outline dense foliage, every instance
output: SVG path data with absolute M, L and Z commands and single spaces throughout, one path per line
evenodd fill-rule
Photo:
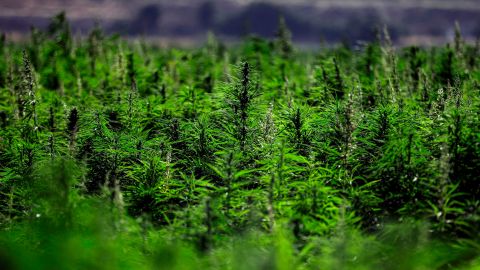
M 305 52 L 293 48 L 285 22 L 280 21 L 277 37 L 273 42 L 250 36 L 241 44 L 227 48 L 212 35 L 203 47 L 192 49 L 160 48 L 138 40 L 129 42 L 116 37 L 105 37 L 97 27 L 84 40 L 72 37 L 66 16 L 59 14 L 45 31 L 32 29 L 31 40 L 23 43 L 11 43 L 2 38 L 0 46 L 0 260 L 3 269 L 154 268 L 167 269 L 440 269 L 480 267 L 480 82 L 479 46 L 465 44 L 458 29 L 455 44 L 431 48 L 409 47 L 395 49 L 384 30 L 376 42 L 349 47 L 345 45 Z

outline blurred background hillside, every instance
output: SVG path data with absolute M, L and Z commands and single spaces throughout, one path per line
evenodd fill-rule
M 394 41 L 399 45 L 410 44 L 436 44 L 452 40 L 454 33 L 454 22 L 458 21 L 467 40 L 474 41 L 480 34 L 480 0 L 400 0 L 396 1 L 384 0 L 279 0 L 273 1 L 231 0 L 81 0 L 0 0 L 0 31 L 5 33 L 12 39 L 20 38 L 29 32 L 32 25 L 39 28 L 45 28 L 48 24 L 49 18 L 61 11 L 65 11 L 71 23 L 73 34 L 86 34 L 97 22 L 109 33 L 118 33 L 123 35 L 138 36 L 166 41 L 179 41 L 194 43 L 203 40 L 209 30 L 226 40 L 235 40 L 246 34 L 257 34 L 268 38 L 274 35 L 277 27 L 279 14 L 284 16 L 296 42 L 303 43 L 317 43 L 321 40 L 331 43 L 344 41 L 371 40 L 375 37 L 375 26 L 387 25 Z

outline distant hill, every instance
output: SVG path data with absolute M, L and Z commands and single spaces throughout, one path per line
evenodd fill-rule
M 283 15 L 297 42 L 310 42 L 322 39 L 332 42 L 336 42 L 347 39 L 354 40 L 369 40 L 374 37 L 373 30 L 376 26 L 387 24 L 396 42 L 401 43 L 426 43 L 443 42 L 452 38 L 454 21 L 460 22 L 464 36 L 472 40 L 480 35 L 480 6 L 477 0 L 415 0 L 392 1 L 384 0 L 279 0 L 271 1 L 231 0 L 179 0 L 173 1 L 159 0 L 0 0 L 0 31 L 12 35 L 21 35 L 28 32 L 31 25 L 42 28 L 46 26 L 50 17 L 65 9 L 75 33 L 87 33 L 97 20 L 110 33 L 117 32 L 127 35 L 138 35 L 156 37 L 167 39 L 185 38 L 193 41 L 202 39 L 207 31 L 211 30 L 226 38 L 238 38 L 247 33 L 253 33 L 266 37 L 272 37 L 276 29 L 279 15 Z

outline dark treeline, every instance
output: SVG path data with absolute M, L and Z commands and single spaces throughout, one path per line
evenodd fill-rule
M 479 266 L 480 190 L 480 94 L 480 45 L 466 44 L 457 25 L 454 43 L 432 48 L 409 47 L 394 48 L 388 30 L 377 31 L 376 39 L 355 49 L 345 45 L 302 53 L 293 46 L 287 18 L 277 19 L 276 36 L 268 40 L 249 35 L 235 47 L 227 47 L 212 34 L 204 46 L 193 49 L 159 48 L 141 41 L 128 42 L 94 27 L 85 39 L 75 39 L 64 13 L 51 20 L 45 31 L 32 28 L 30 39 L 23 43 L 12 43 L 2 35 L 0 42 L 0 264 L 7 269 L 69 269 L 74 268 L 127 269 L 245 269 L 474 269 Z
M 443 9 L 434 5 L 417 7 L 409 5 L 404 6 L 400 3 L 379 7 L 371 4 L 370 1 L 360 2 L 358 6 L 338 5 L 318 7 L 315 1 L 308 3 L 304 2 L 300 3 L 280 4 L 273 1 L 255 1 L 246 5 L 240 5 L 234 1 L 204 0 L 206 1 L 193 1 L 187 5 L 183 2 L 154 2 L 148 3 L 131 1 L 128 5 L 119 1 L 119 7 L 124 7 L 126 15 L 109 19 L 101 17 L 90 17 L 87 10 L 83 16 L 71 21 L 72 33 L 86 35 L 97 19 L 107 34 L 118 33 L 125 36 L 161 37 L 166 39 L 187 38 L 195 41 L 200 40 L 209 30 L 225 38 L 238 40 L 249 34 L 255 34 L 265 38 L 274 38 L 279 15 L 284 17 L 295 41 L 316 44 L 321 40 L 331 43 L 348 42 L 352 44 L 360 40 L 371 42 L 376 39 L 374 28 L 383 25 L 388 25 L 391 38 L 394 43 L 411 44 L 413 40 L 436 44 L 440 41 L 451 40 L 453 33 L 453 25 L 456 20 L 462 24 L 464 36 L 469 40 L 473 40 L 480 35 L 480 10 L 465 8 L 464 3 L 450 9 Z M 37 17 L 34 12 L 28 15 L 32 17 L 9 15 L 0 18 L 0 29 L 7 32 L 28 33 L 31 24 L 42 30 L 48 25 L 48 18 L 43 17 L 39 11 Z M 101 5 L 109 1 L 99 1 L 88 4 L 78 5 L 78 9 L 96 7 L 100 10 L 107 8 Z M 23 5 L 19 4 L 19 12 Z

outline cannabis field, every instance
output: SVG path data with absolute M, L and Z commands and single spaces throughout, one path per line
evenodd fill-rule
M 83 38 L 72 35 L 64 14 L 54 17 L 46 30 L 32 29 L 29 39 L 14 43 L 3 36 L 0 42 L 0 263 L 2 269 L 480 269 L 480 46 L 465 43 L 458 26 L 454 42 L 443 46 L 394 48 L 386 30 L 379 31 L 375 42 L 330 47 L 319 43 L 315 50 L 302 50 L 292 45 L 290 33 L 281 19 L 276 40 L 267 40 L 248 35 L 241 43 L 226 46 L 211 34 L 204 45 L 195 48 L 163 48 L 147 42 L 106 35 L 97 27 Z

